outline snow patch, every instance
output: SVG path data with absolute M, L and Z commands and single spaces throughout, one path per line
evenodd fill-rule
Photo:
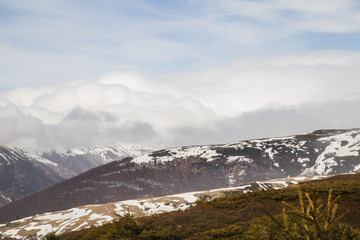
M 356 166 L 355 166 L 353 171 L 355 172 L 359 170 L 360 170 L 360 164 Z
M 306 180 L 307 177 L 303 176 L 299 176 L 301 177 L 294 177 L 293 179 L 297 181 L 302 181 Z
M 8 237 L 16 239 L 22 239 L 23 237 L 18 235 L 18 232 L 22 229 L 11 229 L 9 230 L 8 230 L 2 233 L 2 236 Z
M 203 158 L 208 160 L 206 161 L 212 161 L 217 159 L 217 158 L 222 155 L 218 153 L 214 150 L 210 148 L 212 148 L 212 146 L 190 146 L 186 147 L 181 147 L 162 150 L 161 153 L 157 152 L 154 152 L 146 154 L 145 155 L 134 158 L 132 161 L 139 164 L 142 163 L 148 163 L 154 161 L 161 162 L 165 162 L 172 161 L 176 159 L 194 157 L 198 157 Z
M 245 156 L 229 156 L 228 158 L 227 156 L 228 162 L 245 162 L 250 163 L 254 161 L 250 158 Z
M 274 160 L 274 154 L 278 152 L 274 151 L 272 147 L 271 148 L 267 148 L 265 151 L 265 152 L 269 158 L 269 159 Z
M 313 167 L 305 169 L 301 175 L 315 175 L 313 174 L 322 175 L 328 175 L 333 173 L 333 167 L 337 166 L 341 163 L 341 159 L 337 160 L 338 157 L 359 156 L 360 142 L 360 135 L 358 130 L 354 130 L 352 131 L 346 132 L 331 136 L 319 138 L 318 141 L 325 143 L 329 143 L 324 150 L 317 158 Z
M 308 162 L 311 160 L 308 158 L 298 158 L 297 162 L 298 160 L 298 162 L 303 164 L 304 163 Z

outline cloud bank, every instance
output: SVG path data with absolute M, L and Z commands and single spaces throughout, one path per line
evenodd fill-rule
M 148 79 L 133 71 L 113 71 L 97 79 L 89 80 L 77 80 L 31 88 L 22 88 L 0 93 L 0 145 L 33 146 L 43 148 L 63 147 L 68 148 L 108 144 L 114 141 L 155 147 L 159 145 L 166 146 L 231 142 L 244 139 L 286 135 L 322 128 L 345 128 L 360 127 L 358 121 L 360 114 L 360 80 L 360 52 L 320 51 L 297 55 L 291 55 L 263 58 L 247 58 L 236 61 L 230 64 L 170 75 L 159 79 Z

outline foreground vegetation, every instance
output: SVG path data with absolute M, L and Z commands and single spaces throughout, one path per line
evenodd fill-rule
M 360 239 L 360 174 L 342 175 L 323 180 L 314 181 L 301 184 L 297 187 L 290 187 L 278 190 L 258 191 L 245 194 L 238 194 L 216 199 L 210 202 L 200 201 L 193 207 L 187 210 L 161 214 L 135 219 L 131 216 L 127 215 L 112 223 L 99 227 L 94 227 L 76 232 L 67 233 L 60 236 L 50 235 L 48 239 L 74 240 L 113 239 L 233 239 Z

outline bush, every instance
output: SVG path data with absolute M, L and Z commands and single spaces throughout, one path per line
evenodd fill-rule
M 336 216 L 338 206 L 336 202 L 340 199 L 340 195 L 333 200 L 332 199 L 332 191 L 330 189 L 326 206 L 324 206 L 314 193 L 312 199 L 308 193 L 303 194 L 299 188 L 298 192 L 299 200 L 299 209 L 286 202 L 282 201 L 283 211 L 282 215 L 275 216 L 264 209 L 267 214 L 267 217 L 260 218 L 251 226 L 247 233 L 249 239 L 270 239 L 309 240 L 327 240 L 360 239 L 360 236 L 354 230 L 339 222 L 343 219 L 347 212 L 343 213 L 339 216 Z M 304 195 L 307 202 L 307 206 L 304 202 Z
M 60 236 L 59 236 L 54 233 L 51 233 L 45 236 L 46 240 L 60 240 Z
M 143 230 L 143 228 L 137 222 L 132 215 L 128 214 L 127 214 L 123 216 L 119 216 L 119 220 L 116 221 L 112 223 L 106 233 L 99 237 L 99 240 L 113 240 L 123 238 L 121 239 L 127 238 L 131 238 L 139 235 Z

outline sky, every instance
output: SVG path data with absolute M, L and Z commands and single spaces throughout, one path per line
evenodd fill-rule
M 248 139 L 282 136 L 328 128 L 359 128 L 360 105 L 360 1 L 356 0 L 133 0 L 80 0 L 76 1 L 66 0 L 0 0 L 0 145 L 25 146 L 43 148 L 72 148 L 110 144 L 115 141 L 124 144 L 146 145 L 154 148 L 184 145 L 225 143 Z

